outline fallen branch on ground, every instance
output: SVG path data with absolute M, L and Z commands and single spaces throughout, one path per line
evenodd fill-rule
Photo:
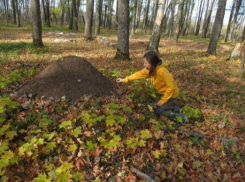
M 145 180 L 150 182 L 154 182 L 156 181 L 151 178 L 151 177 L 144 173 L 133 167 L 134 168 L 129 169 L 133 172 L 134 172 L 145 179 Z

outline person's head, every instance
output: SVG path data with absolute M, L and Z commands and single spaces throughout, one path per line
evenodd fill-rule
M 146 67 L 149 71 L 149 76 L 153 76 L 152 75 L 158 64 L 162 62 L 162 61 L 159 57 L 157 53 L 153 51 L 148 51 L 150 52 L 146 52 L 143 57 L 144 59 L 144 63 L 145 69 Z

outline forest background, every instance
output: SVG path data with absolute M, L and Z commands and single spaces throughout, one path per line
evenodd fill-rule
M 229 1 L 223 0 L 122 0 L 118 1 L 110 0 L 86 0 L 1 0 L 0 5 L 0 88 L 0 173 L 1 181 L 58 181 L 62 182 L 73 181 L 173 181 L 245 181 L 244 165 L 245 153 L 244 145 L 245 120 L 244 48 L 245 26 L 244 1 L 240 0 Z M 115 90 L 110 96 L 97 97 L 88 93 L 75 100 L 64 97 L 57 99 L 50 97 L 39 97 L 30 93 L 18 95 L 18 91 L 30 80 L 34 79 L 40 72 L 59 59 L 70 55 L 84 58 L 113 83 Z M 142 56 L 148 50 L 158 51 L 162 59 L 168 63 L 170 71 L 176 80 L 181 91 L 177 104 L 189 118 L 188 124 L 181 121 L 173 122 L 162 116 L 158 121 L 154 116 L 152 110 L 157 97 L 153 88 L 148 80 L 137 81 L 126 85 L 118 85 L 114 80 L 119 77 L 124 77 L 143 67 Z

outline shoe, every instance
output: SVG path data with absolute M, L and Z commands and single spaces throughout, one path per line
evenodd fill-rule
M 185 122 L 185 123 L 189 121 L 188 117 L 186 115 L 182 113 L 181 112 L 182 119 L 183 117 L 183 122 Z

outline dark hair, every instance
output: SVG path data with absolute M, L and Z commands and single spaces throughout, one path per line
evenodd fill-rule
M 144 58 L 145 58 L 148 63 L 151 64 L 151 69 L 149 71 L 149 76 L 152 76 L 158 64 L 162 62 L 162 61 L 159 57 L 157 53 L 153 51 L 148 51 L 150 52 L 146 52 L 143 57 Z

